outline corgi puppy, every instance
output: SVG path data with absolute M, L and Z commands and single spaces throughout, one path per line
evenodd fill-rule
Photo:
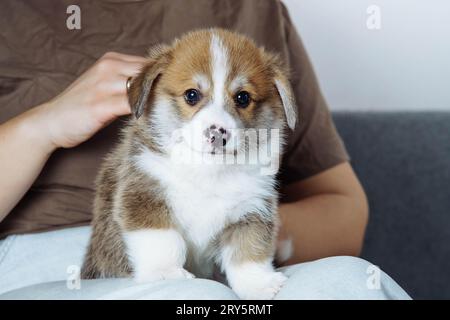
M 174 41 L 170 46 L 160 45 L 151 49 L 146 63 L 142 70 L 131 82 L 129 89 L 129 100 L 133 115 L 123 130 L 121 141 L 105 160 L 98 176 L 91 239 L 82 269 L 82 278 L 133 277 L 140 282 L 196 277 L 211 278 L 216 268 L 224 273 L 231 288 L 243 299 L 272 299 L 281 288 L 287 277 L 273 268 L 278 223 L 277 210 L 276 174 L 287 130 L 294 128 L 296 121 L 296 109 L 291 88 L 283 65 L 278 57 L 258 47 L 247 37 L 221 29 L 209 29 L 189 33 Z

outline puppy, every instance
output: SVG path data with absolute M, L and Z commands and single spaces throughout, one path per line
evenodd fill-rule
M 107 156 L 97 179 L 97 191 L 94 205 L 93 232 L 82 269 L 82 278 L 124 277 L 133 276 L 138 282 L 197 277 L 211 278 L 216 267 L 224 272 L 232 289 L 243 299 L 272 299 L 287 278 L 281 273 L 275 271 L 272 264 L 277 233 L 277 195 L 275 177 L 277 170 L 268 170 L 268 161 L 248 161 L 258 156 L 278 163 L 287 129 L 295 127 L 296 115 L 293 96 L 283 65 L 277 57 L 258 47 L 249 38 L 221 29 L 209 29 L 189 33 L 168 46 L 158 46 L 150 50 L 147 62 L 140 73 L 130 82 L 129 99 L 133 115 L 123 131 L 121 141 L 112 153 Z M 268 157 L 261 156 L 261 150 L 272 155 Z

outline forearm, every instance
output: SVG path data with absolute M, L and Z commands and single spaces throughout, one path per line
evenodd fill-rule
M 280 239 L 291 238 L 293 245 L 293 250 L 291 258 L 282 264 L 290 264 L 317 259 L 330 256 L 343 255 L 351 255 L 355 256 L 359 255 L 362 247 L 363 239 L 368 217 L 368 209 L 365 200 L 360 201 L 348 195 L 334 194 L 319 194 L 310 196 L 292 203 L 281 204 L 279 209 L 281 222 Z
M 40 172 L 48 158 L 55 148 L 45 130 L 46 124 L 41 114 L 44 105 L 32 109 L 0 125 L 0 221 L 2 221 L 18 202 L 29 188 Z

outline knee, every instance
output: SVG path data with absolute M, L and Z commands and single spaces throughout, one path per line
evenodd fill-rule
M 359 274 L 366 274 L 370 272 L 370 268 L 374 266 L 373 264 L 363 259 L 358 257 L 348 256 L 338 256 L 334 257 L 330 257 L 321 259 L 311 262 L 303 263 L 291 266 L 285 268 L 285 273 L 289 275 L 294 275 L 297 273 L 305 274 L 304 273 L 325 275 L 334 275 L 343 273 L 356 275 Z
M 339 256 L 326 258 L 314 262 L 311 264 L 315 264 L 313 274 L 315 274 L 319 277 L 328 279 L 328 281 L 332 282 L 336 285 L 340 284 L 344 285 L 348 285 L 348 284 L 365 286 L 367 280 L 374 271 L 378 272 L 379 268 L 368 261 L 358 257 L 348 256 Z
M 408 294 L 393 280 L 373 264 L 361 258 L 346 256 L 340 256 L 321 259 L 316 261 L 291 266 L 283 269 L 283 271 L 289 278 L 285 285 L 277 296 L 276 299 L 409 299 Z
M 336 270 L 337 272 L 341 272 L 345 271 L 346 273 L 357 274 L 366 274 L 370 272 L 370 269 L 375 266 L 370 262 L 361 258 L 352 256 L 337 256 L 335 257 L 331 257 L 322 259 L 318 261 L 327 266 L 328 269 Z
M 338 257 L 331 257 L 287 267 L 284 271 L 289 278 L 285 286 L 276 298 L 281 299 L 335 299 L 346 298 L 348 299 L 368 297 L 367 290 L 367 281 L 372 264 L 364 259 L 347 256 L 340 256 Z

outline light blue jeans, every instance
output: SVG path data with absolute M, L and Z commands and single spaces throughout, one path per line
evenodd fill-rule
M 104 279 L 79 281 L 77 277 L 83 258 L 84 252 L 90 236 L 90 227 L 79 227 L 35 234 L 9 236 L 0 242 L 0 299 L 232 299 L 239 299 L 232 290 L 220 282 L 205 279 L 167 280 L 146 284 L 137 284 L 131 279 Z M 362 259 L 342 256 L 322 259 L 316 261 L 280 268 L 289 278 L 275 299 L 410 299 L 407 293 L 391 278 L 377 267 Z

